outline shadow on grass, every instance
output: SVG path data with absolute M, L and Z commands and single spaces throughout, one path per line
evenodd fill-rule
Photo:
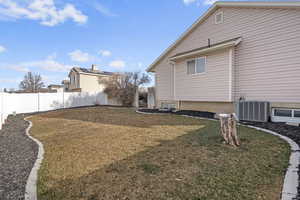
M 61 110 L 40 114 L 39 116 L 46 118 L 53 118 L 71 120 L 78 120 L 88 122 L 125 126 L 142 127 L 142 128 L 154 126 L 175 125 L 194 125 L 199 124 L 198 120 L 181 116 L 166 114 L 161 115 L 157 114 L 153 115 L 141 114 L 136 113 L 134 109 L 125 108 L 121 107 L 116 107 L 98 106 L 96 107 L 80 108 Z
M 214 122 L 205 122 L 205 127 L 196 131 L 190 132 L 173 140 L 162 140 L 159 145 L 152 147 L 127 158 L 106 166 L 99 166 L 99 169 L 79 178 L 67 177 L 60 180 L 51 180 L 51 174 L 46 174 L 45 165 L 41 170 L 39 184 L 39 199 L 48 200 L 73 200 L 77 199 L 84 200 L 124 200 L 163 200 L 167 199 L 178 200 L 210 200 L 219 199 L 226 200 L 241 199 L 245 200 L 256 199 L 279 199 L 281 184 L 288 161 L 289 152 L 288 147 L 284 142 L 277 138 L 266 134 L 262 134 L 254 130 L 242 127 L 240 129 L 240 136 L 242 140 L 242 147 L 236 149 L 225 145 L 220 141 L 218 124 Z M 55 181 L 50 185 L 46 184 Z

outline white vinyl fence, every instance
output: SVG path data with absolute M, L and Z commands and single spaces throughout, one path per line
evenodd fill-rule
M 69 108 L 82 106 L 99 105 L 107 105 L 109 104 L 107 95 L 104 93 L 91 93 L 77 92 L 67 93 L 63 92 L 55 93 L 24 93 L 20 94 L 16 93 L 6 93 L 0 92 L 0 130 L 2 127 L 2 125 L 5 121 L 8 115 L 12 114 L 40 112 L 65 108 Z

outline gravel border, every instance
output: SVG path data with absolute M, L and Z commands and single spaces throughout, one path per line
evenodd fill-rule
M 28 121 L 28 117 L 24 119 L 24 115 L 19 115 L 15 116 L 9 116 L 6 124 L 0 132 L 0 200 L 37 200 L 37 187 L 36 189 L 38 171 L 40 167 L 43 158 L 44 150 L 42 143 L 31 136 L 29 132 L 32 126 L 32 122 Z M 282 200 L 300 200 L 300 187 L 298 188 L 299 179 L 300 153 L 300 149 L 298 145 L 300 142 L 300 131 L 291 133 L 282 131 L 277 132 L 276 128 L 277 123 L 268 123 L 242 122 L 241 125 L 245 126 L 278 136 L 290 144 L 292 152 L 290 158 L 290 165 L 286 172 L 282 194 Z M 173 114 L 200 119 L 213 120 L 218 120 L 212 117 L 211 113 L 194 111 L 185 111 L 178 113 L 148 111 L 145 109 L 135 112 L 142 114 Z M 269 124 L 273 124 L 273 127 L 269 128 Z M 266 129 L 266 128 L 275 130 L 275 132 Z M 284 126 L 281 122 L 280 127 Z
M 287 170 L 285 175 L 284 182 L 281 195 L 281 200 L 300 200 L 300 187 L 298 187 L 300 182 L 299 176 L 300 172 L 299 170 L 300 166 L 300 155 L 299 140 L 294 141 L 296 136 L 297 139 L 299 136 L 288 133 L 276 132 L 271 130 L 265 129 L 267 123 L 261 123 L 265 125 L 260 125 L 259 126 L 260 122 L 241 122 L 240 125 L 259 130 L 279 137 L 284 140 L 290 145 L 291 149 L 291 153 L 289 162 L 289 166 Z M 145 109 L 135 111 L 141 114 L 170 114 L 181 115 L 187 117 L 195 118 L 200 119 L 213 120 L 217 121 L 219 119 L 207 118 L 205 116 L 205 112 L 195 111 L 192 116 L 188 115 L 183 115 L 182 113 L 178 114 L 175 112 L 163 112 L 156 110 L 146 109 Z M 288 125 L 283 125 L 283 123 L 277 124 L 281 126 L 292 128 Z M 274 126 L 270 129 L 276 129 L 276 124 L 274 128 Z M 182 112 L 189 114 L 190 110 L 186 112 Z M 300 130 L 299 132 L 294 134 L 300 134 Z M 271 123 L 274 125 L 275 123 Z M 203 116 L 204 112 L 204 118 Z
M 30 171 L 35 162 L 38 150 L 36 143 L 35 143 L 27 137 L 25 133 L 28 126 L 28 124 L 24 119 L 24 115 L 19 115 L 15 116 L 9 116 L 6 123 L 0 131 L 0 200 L 24 200 L 24 193 L 26 185 L 27 179 L 30 173 Z
M 33 123 L 29 120 L 30 116 L 28 118 L 27 116 L 24 120 L 28 122 L 29 124 L 28 128 L 26 130 L 26 135 L 33 141 L 38 145 L 38 153 L 37 158 L 31 171 L 29 176 L 27 180 L 25 192 L 25 200 L 37 200 L 37 185 L 38 175 L 38 171 L 40 168 L 42 161 L 44 157 L 44 148 L 42 143 L 38 140 L 30 135 L 30 130 L 33 125 Z

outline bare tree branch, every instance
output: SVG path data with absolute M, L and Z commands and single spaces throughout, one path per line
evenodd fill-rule
M 119 99 L 122 103 L 123 106 L 132 106 L 136 92 L 137 92 L 140 86 L 150 82 L 150 78 L 147 74 L 139 72 L 125 72 L 127 73 L 120 74 L 116 74 L 112 76 L 108 79 L 103 79 L 99 78 L 99 83 L 103 84 L 107 87 L 106 88 L 103 92 L 107 93 L 110 98 L 115 98 Z
M 28 72 L 24 77 L 23 81 L 21 81 L 19 85 L 20 89 L 21 89 L 27 92 L 31 92 L 34 93 L 39 92 L 39 91 L 43 86 L 44 88 L 44 82 L 43 84 L 42 78 L 40 74 L 33 74 L 32 72 Z

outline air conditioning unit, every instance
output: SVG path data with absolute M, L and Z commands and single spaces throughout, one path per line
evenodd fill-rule
M 235 104 L 235 109 L 237 116 L 239 120 L 250 121 L 266 122 L 269 120 L 270 114 L 270 104 L 269 102 L 257 101 L 240 101 Z

